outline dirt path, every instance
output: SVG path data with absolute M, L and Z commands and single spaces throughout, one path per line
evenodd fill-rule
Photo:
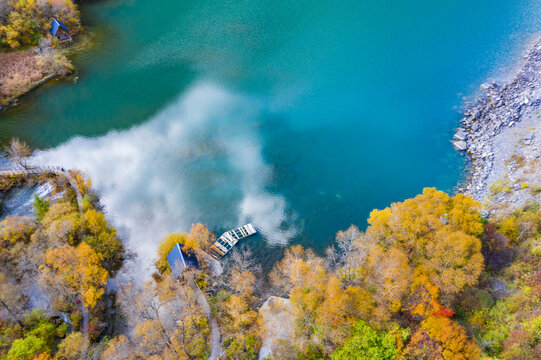
M 192 278 L 189 282 L 197 297 L 197 301 L 203 309 L 208 320 L 210 325 L 211 335 L 211 353 L 207 360 L 217 360 L 220 356 L 221 352 L 220 337 L 220 333 L 218 325 L 216 321 L 212 316 L 210 306 L 204 294 Z

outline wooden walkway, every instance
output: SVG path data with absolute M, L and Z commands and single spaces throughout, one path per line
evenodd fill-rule
M 16 168 L 5 170 L 0 170 L 0 176 L 5 176 L 28 175 L 38 175 L 44 173 L 49 172 L 57 174 L 64 174 L 66 171 L 62 167 L 54 166 L 37 166 L 30 168 Z
M 0 170 L 0 176 L 6 176 L 29 175 L 40 175 L 44 173 L 52 173 L 58 175 L 62 175 L 66 177 L 75 193 L 80 213 L 82 213 L 83 205 L 83 197 L 78 186 L 76 180 L 70 172 L 62 167 L 58 166 L 34 166 L 29 168 L 16 168 L 5 170 Z
M 248 224 L 229 231 L 220 236 L 216 242 L 210 247 L 209 252 L 214 258 L 218 259 L 224 256 L 231 250 L 233 246 L 237 244 L 239 240 L 246 238 L 253 235 L 258 232 L 252 224 Z

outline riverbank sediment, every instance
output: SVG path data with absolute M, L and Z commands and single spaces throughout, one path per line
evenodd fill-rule
M 458 150 L 465 151 L 471 159 L 468 178 L 465 184 L 460 190 L 484 203 L 488 215 L 497 213 L 501 210 L 518 208 L 533 200 L 541 203 L 541 43 L 541 37 L 538 37 L 528 49 L 521 65 L 511 79 L 502 84 L 492 81 L 481 85 L 482 93 L 474 105 L 467 108 L 460 127 L 455 134 L 453 143 Z

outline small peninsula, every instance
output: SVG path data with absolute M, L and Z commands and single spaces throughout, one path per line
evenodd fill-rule
M 6 106 L 15 104 L 18 97 L 55 77 L 68 75 L 72 70 L 72 66 L 67 56 L 69 52 L 58 36 L 51 34 L 53 20 L 59 22 L 68 30 L 60 29 L 74 35 L 81 30 L 79 12 L 75 3 L 70 0 L 63 0 L 59 1 L 47 0 L 40 1 L 30 0 L 17 1 L 13 0 L 1 0 L 0 5 L 0 108 Z

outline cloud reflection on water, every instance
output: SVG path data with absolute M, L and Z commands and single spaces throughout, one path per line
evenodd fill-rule
M 292 224 L 294 220 L 287 208 L 287 202 L 283 196 L 269 193 L 266 189 L 271 177 L 271 169 L 263 159 L 261 141 L 258 136 L 256 120 L 263 108 L 256 100 L 233 94 L 214 84 L 202 83 L 196 85 L 145 124 L 123 131 L 113 131 L 104 136 L 96 138 L 76 137 L 54 149 L 40 152 L 33 157 L 36 162 L 81 169 L 92 181 L 111 220 L 125 235 L 129 247 L 135 250 L 145 267 L 149 267 L 161 239 L 170 232 L 188 230 L 192 223 L 204 222 L 214 231 L 227 229 L 251 221 L 257 226 L 268 243 L 274 245 L 285 245 L 297 232 Z

